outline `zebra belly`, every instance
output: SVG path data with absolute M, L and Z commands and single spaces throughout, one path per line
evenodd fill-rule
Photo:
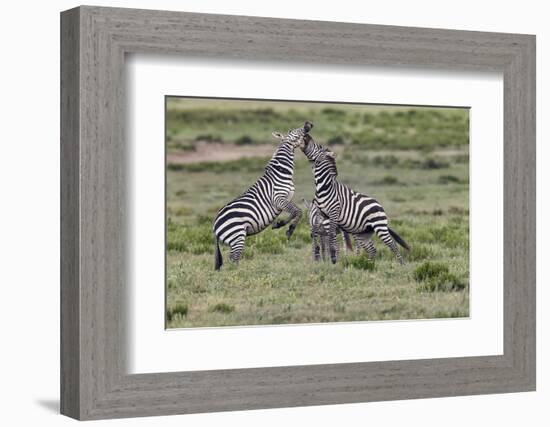
M 237 199 L 226 206 L 218 215 L 214 224 L 214 232 L 222 242 L 227 243 L 237 234 L 244 234 L 249 235 L 258 233 L 270 225 L 278 214 L 271 206 L 261 206 L 257 203 L 242 199 Z
M 272 224 L 275 219 L 278 215 L 278 213 L 275 215 L 270 215 L 272 214 L 267 215 L 266 220 L 262 219 L 257 222 L 248 222 L 247 226 L 246 227 L 246 234 L 249 235 L 253 235 L 258 233 L 262 231 L 270 225 Z

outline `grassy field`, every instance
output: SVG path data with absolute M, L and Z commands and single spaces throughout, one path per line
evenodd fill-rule
M 469 316 L 469 200 L 468 111 L 461 109 L 436 109 L 249 102 L 169 99 L 167 105 L 167 328 L 186 327 L 459 317 Z M 315 124 L 312 134 L 318 142 L 329 143 L 338 154 L 339 181 L 380 200 L 389 216 L 391 225 L 412 247 L 411 253 L 403 252 L 407 263 L 401 267 L 379 240 L 374 239 L 379 253 L 373 263 L 363 255 L 345 255 L 335 264 L 312 261 L 310 232 L 305 216 L 290 241 L 285 240 L 284 229 L 266 231 L 247 238 L 244 258 L 237 267 L 229 262 L 227 246 L 221 246 L 225 264 L 220 272 L 214 272 L 214 247 L 212 220 L 223 205 L 240 194 L 260 176 L 269 158 L 265 153 L 275 149 L 277 142 L 269 137 L 273 130 L 283 131 L 298 126 L 308 118 Z M 311 169 L 303 154 L 297 150 L 295 168 L 296 202 L 312 198 L 314 192 Z M 238 158 L 210 160 L 195 155 L 210 146 L 225 153 L 239 153 Z

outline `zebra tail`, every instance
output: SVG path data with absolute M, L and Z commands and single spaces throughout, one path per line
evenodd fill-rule
M 410 247 L 409 246 L 395 231 L 388 227 L 388 230 L 390 234 L 398 244 L 399 244 L 408 251 L 410 251 Z
M 353 252 L 353 246 L 350 235 L 347 232 L 343 231 L 343 235 L 346 247 L 348 251 Z
M 215 270 L 218 272 L 223 264 L 223 262 L 222 255 L 220 250 L 218 237 L 216 237 L 216 243 L 215 262 Z

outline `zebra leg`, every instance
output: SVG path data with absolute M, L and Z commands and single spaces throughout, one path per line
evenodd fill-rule
M 353 244 L 351 239 L 351 235 L 345 231 L 342 230 L 342 232 L 344 243 L 345 252 L 346 254 L 351 251 L 353 251 Z
M 229 243 L 230 247 L 230 253 L 229 257 L 232 262 L 238 263 L 241 259 L 244 248 L 245 234 L 239 234 Z
M 322 236 L 319 235 L 316 228 L 312 227 L 311 233 L 312 243 L 312 249 L 313 257 L 314 261 L 319 261 L 320 259 L 320 247 L 318 243 L 318 239 L 321 240 L 321 246 L 322 244 Z M 323 252 L 323 256 L 324 258 L 324 254 Z M 324 253 L 324 248 L 323 251 Z
M 362 248 L 360 244 L 359 240 L 356 235 L 355 238 L 355 243 L 356 241 L 355 251 L 355 255 L 360 255 Z
M 283 227 L 289 223 L 291 218 L 289 217 L 288 219 L 282 220 L 278 220 L 272 224 L 272 229 L 277 229 Z
M 336 232 L 337 226 L 335 222 L 331 221 L 330 220 L 329 227 L 328 237 L 329 245 L 329 249 L 331 261 L 334 265 L 336 263 L 337 259 L 337 243 Z
M 336 227 L 336 233 L 335 246 L 336 258 L 339 258 L 340 252 L 340 240 L 338 237 L 341 233 L 341 231 L 339 227 Z
M 372 233 L 364 233 L 362 234 L 355 235 L 355 239 L 359 248 L 364 249 L 367 253 L 370 260 L 374 259 L 376 255 L 376 248 L 373 243 L 371 239 Z
M 388 229 L 387 225 L 382 226 L 378 226 L 375 231 L 378 236 L 388 247 L 394 254 L 400 263 L 400 264 L 404 264 L 403 259 L 398 249 L 397 245 L 391 236 Z
M 373 242 L 369 239 L 366 243 L 367 243 L 366 252 L 367 250 L 368 258 L 372 260 L 375 258 L 376 254 L 376 247 L 375 247 Z
M 289 223 L 291 224 L 286 232 L 287 239 L 290 239 L 302 215 L 301 209 L 297 207 L 294 203 L 285 199 L 278 199 L 275 204 L 278 208 L 289 213 L 290 217 L 286 220 L 280 220 L 273 224 L 272 228 L 276 229 L 284 226 Z
M 287 238 L 290 239 L 297 225 L 301 218 L 302 214 L 302 213 L 301 209 L 297 207 L 294 203 L 290 202 L 289 201 L 287 209 L 291 214 L 291 218 L 290 225 L 286 233 Z
M 328 238 L 327 234 L 324 231 L 321 235 L 320 233 L 321 250 L 321 254 L 323 262 L 324 261 L 326 261 L 327 254 Z

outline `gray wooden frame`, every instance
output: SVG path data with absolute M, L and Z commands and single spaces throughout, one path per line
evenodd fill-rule
M 93 419 L 300 406 L 489 393 L 535 390 L 535 36 L 525 35 L 461 31 L 157 11 L 90 7 L 84 6 L 61 13 L 61 413 L 79 419 Z M 127 375 L 125 368 L 125 305 L 126 262 L 124 98 L 124 62 L 126 53 L 157 53 L 201 57 L 239 58 L 325 64 L 413 66 L 457 70 L 490 70 L 504 73 L 504 355 L 493 356 L 360 363 Z

